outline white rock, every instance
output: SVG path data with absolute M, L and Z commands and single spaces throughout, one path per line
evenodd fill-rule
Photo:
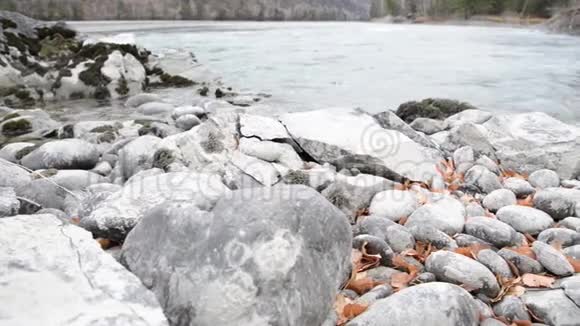
M 4 325 L 108 325 L 163 326 L 168 324 L 154 295 L 144 287 L 140 280 L 102 250 L 91 234 L 71 224 L 64 224 L 53 215 L 21 215 L 0 220 L 0 263 L 2 270 L 0 277 L 0 314 Z M 30 310 L 31 302 L 35 306 L 34 313 L 24 313 Z
M 136 108 L 144 104 L 152 102 L 162 102 L 162 100 L 158 95 L 149 93 L 141 93 L 131 97 L 125 102 L 125 106 L 127 107 Z
M 254 138 L 240 138 L 239 150 L 243 153 L 269 162 L 274 162 L 282 164 L 287 167 L 295 170 L 304 168 L 304 163 L 291 145 L 287 144 L 268 141 L 260 141 Z
M 280 174 L 276 168 L 270 163 L 254 157 L 246 155 L 241 152 L 236 151 L 232 154 L 231 163 L 263 185 L 267 186 L 271 186 L 277 183 L 280 179 Z
M 20 160 L 16 158 L 16 154 L 21 150 L 25 148 L 35 146 L 35 144 L 34 143 L 22 142 L 16 142 L 18 143 L 13 143 L 5 145 L 5 146 L 0 149 L 0 158 L 6 160 L 10 162 L 15 163 L 19 161 Z
M 462 231 L 465 223 L 465 217 L 466 213 L 463 204 L 459 201 L 450 196 L 442 195 L 443 196 L 434 197 L 431 202 L 420 207 L 409 217 L 405 225 L 406 227 L 410 227 L 424 225 L 429 225 L 449 235 L 453 235 Z
M 242 135 L 246 137 L 257 137 L 262 140 L 286 139 L 289 138 L 288 134 L 284 126 L 277 120 L 267 117 L 255 115 L 244 114 L 240 114 L 240 130 Z
M 154 136 L 146 135 L 137 138 L 126 145 L 119 151 L 119 160 L 118 164 L 123 178 L 128 179 L 139 171 L 148 169 L 152 167 L 153 156 L 155 152 L 159 147 L 161 140 L 160 138 Z
M 142 91 L 145 83 L 146 75 L 145 69 L 141 63 L 132 55 L 128 53 L 124 55 L 119 51 L 117 50 L 112 52 L 104 63 L 101 69 L 102 74 L 110 79 L 111 81 L 107 86 L 112 99 L 114 99 L 128 95 L 136 94 Z M 121 85 L 123 82 L 128 89 L 127 94 L 120 94 L 117 90 Z
M 42 145 L 21 159 L 22 165 L 33 170 L 54 168 L 57 169 L 89 169 L 93 168 L 99 159 L 100 153 L 95 145 L 79 139 L 65 139 L 48 142 Z
M 535 235 L 548 228 L 554 223 L 554 220 L 546 213 L 537 209 L 529 207 L 516 205 L 512 205 L 501 208 L 496 215 L 499 220 L 510 225 L 517 231 L 523 233 L 528 233 L 532 235 Z
M 0 218 L 10 216 L 17 215 L 20 207 L 20 203 L 16 196 L 16 194 L 13 188 L 5 187 L 0 187 Z
M 191 114 L 180 115 L 176 120 L 176 126 L 181 129 L 186 131 L 200 124 L 201 120 L 195 115 Z
M 544 188 L 557 187 L 560 185 L 560 179 L 557 173 L 554 171 L 546 169 L 543 169 L 532 172 L 529 176 L 528 180 L 533 187 L 540 188 Z
M 493 212 L 495 212 L 501 208 L 506 206 L 513 205 L 517 204 L 517 200 L 515 194 L 511 191 L 507 189 L 499 189 L 493 191 L 486 196 L 483 201 L 483 206 Z
M 468 109 L 451 116 L 445 119 L 445 123 L 451 128 L 456 127 L 462 124 L 467 123 L 480 124 L 484 123 L 488 120 L 491 119 L 492 115 L 490 112 L 472 109 Z
M 21 167 L 5 160 L 0 158 L 0 187 L 10 187 L 14 188 L 24 186 L 31 182 L 30 173 Z
M 183 106 L 175 108 L 172 113 L 172 118 L 175 120 L 184 115 L 190 115 L 188 114 L 194 115 L 200 118 L 205 115 L 206 115 L 206 113 L 204 109 L 198 106 L 193 106 L 189 105 L 191 106 Z
M 159 102 L 149 102 L 139 106 L 137 109 L 137 113 L 138 112 L 145 115 L 152 115 L 165 114 L 171 112 L 174 108 L 175 107 L 171 104 Z
M 413 192 L 409 191 L 391 190 L 386 190 L 388 191 L 381 192 L 375 195 L 370 205 L 369 210 L 369 214 L 388 218 L 389 220 L 397 221 L 405 217 L 409 217 L 419 206 L 417 195 Z

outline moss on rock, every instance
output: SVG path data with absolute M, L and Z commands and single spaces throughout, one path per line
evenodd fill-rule
M 10 113 L 4 116 L 0 122 L 3 122 L 17 117 L 21 117 L 19 116 L 21 115 L 15 112 L 11 113 Z
M 23 135 L 32 132 L 32 123 L 28 120 L 24 118 L 18 118 L 16 119 L 9 120 L 4 123 L 2 127 L 2 135 L 9 137 L 13 137 Z
M 124 76 L 121 76 L 121 79 L 119 80 L 119 84 L 117 88 L 115 90 L 118 94 L 123 96 L 128 94 L 130 90 L 129 90 L 127 81 Z
M 406 122 L 411 123 L 417 118 L 421 117 L 442 120 L 450 116 L 468 109 L 476 109 L 475 107 L 467 103 L 448 99 L 434 99 L 430 98 L 419 102 L 413 101 L 404 103 L 400 105 L 396 112 L 396 115 Z
M 169 165 L 174 162 L 176 158 L 174 154 L 171 150 L 167 149 L 159 149 L 154 153 L 153 160 L 153 167 L 155 168 L 166 169 L 168 165 Z
M 2 17 L 4 18 L 0 18 L 0 25 L 1 25 L 3 29 L 16 28 L 18 27 L 16 23 L 9 19 Z

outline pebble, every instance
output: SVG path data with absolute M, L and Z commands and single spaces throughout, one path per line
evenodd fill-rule
M 505 296 L 501 301 L 494 305 L 493 310 L 496 315 L 500 317 L 504 317 L 511 322 L 515 320 L 525 320 L 529 321 L 531 320 L 526 307 L 522 300 L 518 297 L 514 296 Z
M 431 202 L 420 207 L 409 217 L 405 225 L 407 227 L 412 227 L 418 225 L 428 225 L 444 232 L 449 235 L 453 235 L 462 231 L 465 223 L 465 209 L 462 203 L 450 196 L 442 196 L 435 198 L 433 198 Z
M 453 154 L 453 159 L 455 164 L 456 172 L 459 173 L 464 173 L 468 171 L 474 165 L 475 161 L 473 148 L 470 146 L 465 146 L 457 149 Z
M 533 201 L 534 207 L 549 214 L 555 221 L 561 220 L 567 217 L 575 215 L 575 210 L 576 202 L 571 199 L 561 192 L 548 189 L 544 189 L 546 190 L 541 190 L 535 194 Z
M 568 217 L 560 221 L 559 225 L 562 227 L 577 231 L 578 232 L 580 232 L 580 218 L 576 217 Z
M 494 275 L 499 275 L 505 278 L 513 278 L 513 274 L 507 262 L 499 255 L 494 251 L 490 249 L 485 249 L 480 251 L 477 255 L 477 260 L 493 272 Z
M 379 193 L 374 196 L 369 207 L 369 212 L 371 215 L 375 215 L 387 218 L 393 221 L 398 221 L 404 217 L 409 217 L 419 206 L 417 195 L 413 192 L 409 191 L 392 190 L 388 190 Z
M 532 244 L 532 249 L 536 255 L 538 260 L 547 270 L 556 275 L 561 276 L 566 276 L 574 274 L 574 268 L 568 261 L 564 255 L 551 246 L 540 241 L 537 241 Z
M 492 212 L 497 212 L 501 208 L 506 206 L 518 204 L 517 203 L 516 195 L 511 191 L 507 189 L 498 189 L 490 193 L 484 198 L 483 202 L 483 206 L 488 209 Z
M 512 226 L 516 231 L 533 235 L 537 235 L 544 230 L 552 226 L 554 222 L 552 218 L 546 213 L 537 209 L 529 207 L 516 205 L 512 205 L 501 208 L 497 213 L 496 216 L 499 220 Z
M 499 177 L 487 168 L 481 165 L 476 165 L 468 170 L 465 176 L 465 185 L 483 193 L 490 193 L 495 190 L 502 188 Z
M 516 231 L 509 225 L 496 219 L 485 217 L 472 217 L 467 220 L 465 227 L 465 232 L 470 235 L 492 244 L 497 247 L 501 248 L 506 246 L 515 245 L 517 240 L 516 235 Z
M 576 260 L 580 260 L 580 245 L 576 245 L 566 248 L 563 249 L 563 253 L 568 257 L 570 257 Z
M 544 270 L 543 266 L 536 260 L 524 255 L 522 255 L 514 251 L 505 248 L 498 251 L 499 255 L 506 260 L 514 264 L 518 269 L 521 274 L 529 273 L 534 274 L 539 274 L 545 271 Z
M 575 245 L 580 244 L 580 233 L 569 229 L 561 228 L 551 228 L 543 231 L 538 235 L 537 240 L 551 245 L 560 245 L 564 247 L 567 247 Z
M 534 187 L 542 189 L 544 188 L 557 187 L 560 185 L 560 179 L 557 173 L 554 171 L 546 169 L 542 169 L 533 172 L 529 175 L 528 180 L 530 184 Z
M 419 225 L 408 228 L 416 240 L 426 243 L 430 243 L 434 246 L 439 249 L 454 249 L 458 248 L 456 241 L 448 235 L 441 231 L 431 226 L 427 225 Z

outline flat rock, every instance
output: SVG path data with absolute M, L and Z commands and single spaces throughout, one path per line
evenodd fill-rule
M 65 139 L 48 142 L 42 145 L 21 159 L 22 165 L 32 170 L 45 169 L 92 169 L 98 161 L 100 154 L 95 145 L 79 139 Z
M 436 275 L 438 280 L 463 285 L 480 292 L 490 297 L 496 297 L 500 290 L 499 285 L 493 273 L 482 264 L 474 260 L 454 252 L 441 250 L 434 253 L 429 256 L 425 263 L 426 270 Z
M 470 235 L 492 244 L 497 247 L 501 248 L 505 246 L 515 245 L 517 241 L 516 232 L 510 225 L 493 218 L 485 217 L 473 217 L 468 219 L 465 225 L 465 232 Z
M 556 275 L 561 276 L 568 276 L 574 274 L 574 269 L 563 254 L 551 246 L 547 244 L 540 241 L 537 241 L 532 244 L 532 248 L 538 260 L 547 270 Z
M 532 112 L 519 114 L 499 114 L 495 115 L 483 125 L 488 131 L 487 138 L 496 150 L 496 155 L 501 160 L 503 168 L 530 173 L 540 169 L 553 169 L 561 178 L 570 179 L 578 173 L 575 162 L 579 161 L 580 155 L 578 139 L 578 128 L 564 123 L 542 112 Z M 535 183 L 530 180 L 531 185 Z
M 517 232 L 528 233 L 532 235 L 536 235 L 548 228 L 551 227 L 554 222 L 550 216 L 544 212 L 534 208 L 516 205 L 512 205 L 501 208 L 496 215 L 499 220 L 512 226 Z
M 558 290 L 534 291 L 527 291 L 522 297 L 522 299 L 528 308 L 536 316 L 542 319 L 547 325 L 568 326 L 577 325 L 580 318 L 580 308 L 565 294 L 564 290 Z
M 0 245 L 3 249 L 0 253 L 0 264 L 3 268 L 0 278 L 0 299 L 3 303 L 0 307 L 3 325 L 99 325 L 104 322 L 108 325 L 137 325 L 141 326 L 158 325 L 169 325 L 154 295 L 144 287 L 140 280 L 102 250 L 91 234 L 71 224 L 65 224 L 52 215 L 21 215 L 0 220 Z M 35 307 L 34 313 L 21 313 L 28 310 L 32 301 Z
M 123 240 L 127 234 L 144 214 L 154 207 L 165 201 L 188 201 L 203 210 L 210 210 L 218 199 L 229 192 L 218 175 L 201 174 L 190 172 L 176 172 L 149 176 L 127 182 L 121 190 L 113 194 L 109 199 L 102 202 L 86 217 L 81 220 L 80 225 L 90 231 L 96 236 L 118 241 Z
M 218 201 L 212 211 L 201 211 L 189 202 L 163 204 L 146 215 L 127 237 L 122 250 L 121 259 L 128 268 L 153 290 L 164 307 L 165 313 L 172 325 L 294 325 L 321 325 L 332 308 L 338 288 L 347 277 L 350 269 L 351 233 L 346 217 L 311 188 L 303 186 L 279 186 L 245 193 L 242 189 Z
M 406 178 L 419 181 L 428 181 L 438 176 L 434 166 L 440 159 L 440 154 L 422 146 L 400 132 L 382 128 L 370 114 L 356 110 L 347 110 L 334 109 L 285 114 L 281 117 L 281 121 L 295 141 L 311 156 L 319 162 L 332 162 L 346 155 L 367 155 L 377 160 L 378 164 Z
M 375 303 L 365 312 L 357 317 L 346 325 L 351 326 L 379 326 L 422 325 L 455 326 L 455 325 L 472 326 L 479 325 L 479 312 L 473 298 L 468 292 L 456 285 L 436 282 L 432 282 L 407 288 Z
M 453 235 L 462 231 L 465 223 L 465 210 L 462 203 L 450 196 L 440 196 L 435 198 L 429 203 L 422 206 L 415 211 L 408 219 L 405 226 L 409 228 L 418 225 L 429 225 L 444 232 L 449 235 Z
M 285 143 L 281 143 L 270 141 L 263 141 L 253 138 L 241 138 L 239 142 L 239 150 L 245 154 L 272 163 L 279 163 L 290 169 L 296 170 L 305 168 L 304 163 L 298 154 L 291 145 Z
M 379 193 L 374 196 L 371 202 L 369 209 L 370 214 L 388 218 L 389 220 L 398 221 L 404 217 L 409 217 L 419 206 L 417 195 L 413 192 L 409 191 L 392 190 L 388 190 Z

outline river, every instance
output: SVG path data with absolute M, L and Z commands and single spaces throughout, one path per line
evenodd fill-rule
M 139 44 L 155 52 L 162 52 L 168 49 L 182 49 L 194 52 L 199 61 L 205 64 L 229 85 L 241 90 L 272 94 L 267 104 L 282 112 L 332 107 L 360 107 L 371 112 L 396 109 L 401 102 L 432 97 L 456 98 L 487 110 L 516 112 L 543 111 L 567 121 L 580 121 L 580 38 L 545 33 L 541 31 L 515 28 L 437 25 L 393 25 L 376 23 L 228 22 L 84 22 L 71 24 L 84 33 L 97 34 L 134 33 Z

